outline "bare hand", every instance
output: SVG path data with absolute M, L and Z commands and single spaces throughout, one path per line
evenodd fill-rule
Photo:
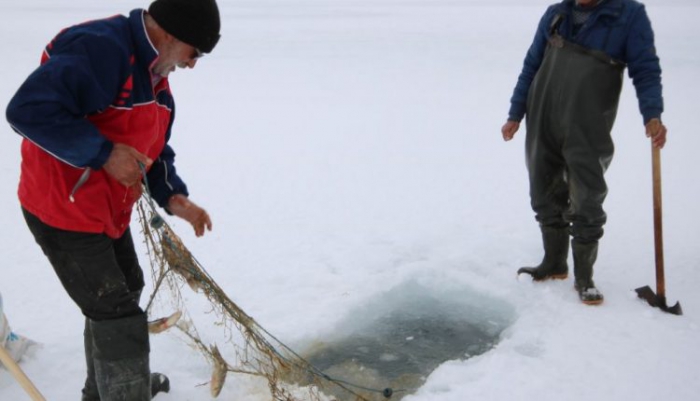
M 646 136 L 652 140 L 653 146 L 660 149 L 664 147 L 666 140 L 667 129 L 661 121 L 657 118 L 653 118 L 645 125 L 646 131 Z
M 185 195 L 177 194 L 170 197 L 168 204 L 168 210 L 175 215 L 189 222 L 193 227 L 198 238 L 205 234 L 205 228 L 210 232 L 212 228 L 212 222 L 207 212 L 190 200 Z
M 147 167 L 152 164 L 152 160 L 145 155 L 139 152 L 135 149 L 125 144 L 115 143 L 111 153 L 107 161 L 102 167 L 108 174 L 127 187 L 131 187 L 139 183 L 141 179 L 142 173 L 141 169 L 138 163 L 142 163 Z
M 503 126 L 501 130 L 503 138 L 506 141 L 510 141 L 518 130 L 520 125 L 520 122 L 509 120 L 503 125 Z

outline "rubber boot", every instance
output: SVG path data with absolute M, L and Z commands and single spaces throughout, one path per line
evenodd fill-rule
M 84 386 L 82 390 L 82 396 L 81 401 L 100 401 L 100 399 L 95 378 L 95 374 L 93 358 L 93 340 L 92 333 L 88 319 L 86 318 L 84 332 L 84 347 L 87 369 L 87 375 Z
M 151 386 L 149 362 L 149 343 L 146 314 L 142 313 L 134 316 L 118 319 L 99 321 L 90 320 L 89 323 L 93 339 L 93 359 L 95 371 L 95 379 L 101 401 L 151 401 Z
M 536 267 L 523 267 L 518 270 L 518 275 L 523 273 L 530 274 L 534 281 L 542 281 L 550 279 L 566 279 L 568 276 L 568 266 L 567 262 L 569 247 L 569 232 L 567 227 L 562 228 L 558 228 L 547 226 L 541 226 L 543 245 L 545 253 L 542 263 Z
M 578 293 L 580 299 L 584 304 L 591 305 L 597 305 L 602 303 L 604 299 L 603 294 L 596 288 L 592 279 L 593 273 L 593 266 L 597 258 L 598 246 L 598 241 L 587 243 L 581 243 L 572 239 L 572 245 L 574 264 L 574 270 L 575 282 L 574 287 Z
M 152 399 L 157 394 L 161 392 L 166 393 L 170 392 L 170 383 L 169 379 L 166 375 L 159 373 L 150 373 L 150 386 Z
M 81 401 L 101 401 L 99 395 L 95 378 L 95 374 L 93 358 L 92 332 L 86 318 L 84 337 L 84 342 L 87 370 L 87 376 L 84 387 L 82 390 L 82 396 Z M 161 373 L 155 372 L 150 374 L 150 386 L 152 398 L 160 392 L 167 393 L 170 391 L 170 382 L 168 377 Z

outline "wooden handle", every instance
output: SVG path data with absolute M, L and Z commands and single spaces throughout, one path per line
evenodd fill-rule
M 47 401 L 17 364 L 4 347 L 0 346 L 0 362 L 6 367 L 16 380 L 30 396 L 33 401 Z
M 656 266 L 656 273 L 657 295 L 661 301 L 665 303 L 665 289 L 664 266 L 663 243 L 662 214 L 661 174 L 660 157 L 660 149 L 654 146 L 652 141 L 653 198 L 654 225 L 655 260 Z

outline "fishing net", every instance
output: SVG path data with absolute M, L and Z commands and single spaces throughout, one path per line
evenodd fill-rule
M 183 334 L 186 341 L 209 361 L 212 367 L 212 375 L 210 383 L 211 395 L 217 398 L 229 373 L 252 375 L 266 380 L 272 400 L 293 401 L 359 400 L 364 401 L 386 400 L 391 395 L 392 389 L 374 390 L 332 378 L 313 366 L 267 331 L 232 301 L 185 246 L 181 240 L 159 214 L 148 196 L 143 196 L 138 203 L 137 208 L 150 262 L 154 290 L 149 299 L 147 308 L 150 313 L 154 304 L 168 304 L 182 314 L 174 327 Z M 188 310 L 183 293 L 190 290 L 204 296 L 219 325 L 226 333 L 225 344 L 207 344 L 200 336 L 195 323 L 195 318 Z M 225 355 L 235 355 L 227 360 L 221 355 L 225 346 Z

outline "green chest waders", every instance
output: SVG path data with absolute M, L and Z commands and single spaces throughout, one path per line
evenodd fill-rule
M 526 160 L 529 173 L 531 205 L 541 226 L 562 227 L 570 225 L 573 238 L 585 242 L 596 241 L 602 236 L 606 215 L 602 206 L 608 190 L 603 176 L 613 157 L 614 147 L 610 133 L 614 123 L 623 80 L 624 63 L 616 61 L 602 52 L 589 49 L 565 40 L 555 32 L 560 20 L 555 19 L 545 56 L 529 90 L 527 104 Z

